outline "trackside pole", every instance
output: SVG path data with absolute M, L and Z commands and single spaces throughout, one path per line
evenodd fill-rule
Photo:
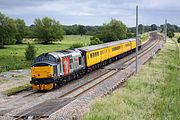
M 165 19 L 165 43 L 167 39 L 167 19 Z
M 138 71 L 138 43 L 139 45 L 138 36 L 138 6 L 136 6 L 136 74 Z

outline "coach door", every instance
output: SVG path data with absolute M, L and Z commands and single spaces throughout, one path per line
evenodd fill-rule
M 64 75 L 65 76 L 70 74 L 70 57 L 63 57 L 62 60 L 63 69 Z

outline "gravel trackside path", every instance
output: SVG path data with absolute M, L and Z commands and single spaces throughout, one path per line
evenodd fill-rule
M 6 72 L 4 72 L 0 73 L 0 93 L 1 93 L 6 90 L 11 89 L 11 88 L 23 85 L 29 83 L 30 79 L 30 70 L 28 69 L 24 69 L 22 70 L 14 70 Z

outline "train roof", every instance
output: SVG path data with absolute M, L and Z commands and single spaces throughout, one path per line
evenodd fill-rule
M 81 52 L 78 50 L 59 50 L 61 51 L 50 52 L 49 54 L 53 55 L 54 57 L 58 58 L 66 56 L 70 56 L 68 55 L 73 56 L 75 56 L 80 54 Z
M 86 51 L 90 51 L 104 48 L 111 46 L 112 46 L 126 42 L 130 41 L 134 41 L 136 39 L 134 38 L 129 38 L 131 39 L 127 39 L 115 41 L 102 44 L 95 45 L 83 47 L 81 48 L 77 48 L 80 50 Z

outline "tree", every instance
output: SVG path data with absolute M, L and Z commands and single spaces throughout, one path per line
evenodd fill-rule
M 78 24 L 77 26 L 76 24 L 71 26 L 63 25 L 63 30 L 64 30 L 66 35 L 78 35 L 79 34 L 78 31 Z
M 84 26 L 83 25 L 79 25 L 78 27 L 78 31 L 81 36 L 85 34 L 86 32 L 86 30 Z
M 64 30 L 66 35 L 76 35 L 80 34 L 84 35 L 84 34 L 93 36 L 100 33 L 99 29 L 100 29 L 101 26 L 86 26 L 78 25 L 74 24 L 76 25 L 63 25 L 63 30 Z
M 14 44 L 15 42 L 15 38 L 14 40 L 15 36 L 15 32 L 16 32 L 15 26 L 15 22 L 11 19 L 0 12 L 0 48 L 3 48 L 4 46 L 4 44 Z
M 24 38 L 27 31 L 27 30 L 24 20 L 20 19 L 16 19 L 15 21 L 16 25 L 16 33 L 15 37 L 16 39 L 16 43 L 20 44 L 21 43 L 22 43 L 23 38 Z
M 91 42 L 90 40 L 90 45 L 94 45 L 101 44 L 104 42 L 100 41 L 100 39 L 96 37 L 92 37 L 90 38 Z
M 144 33 L 144 27 L 141 23 L 140 25 L 139 23 L 138 30 L 140 34 Z
M 36 50 L 34 46 L 28 43 L 28 45 L 26 49 L 25 56 L 27 60 L 33 60 L 35 58 L 36 54 Z
M 173 31 L 168 31 L 167 35 L 169 38 L 173 38 L 175 35 Z
M 113 19 L 109 22 L 111 23 L 105 24 L 104 23 L 101 29 L 101 33 L 98 35 L 97 36 L 101 41 L 106 42 L 114 41 L 126 38 L 127 36 L 126 37 L 127 33 L 127 28 L 125 24 L 120 21 Z
M 151 27 L 151 31 L 153 31 L 157 30 L 157 25 L 156 24 L 152 24 L 150 27 Z
M 61 41 L 63 38 L 64 30 L 63 32 L 61 24 L 57 21 L 56 21 L 53 19 L 46 17 L 45 16 L 42 20 L 40 19 L 35 19 L 34 24 L 36 25 L 32 28 L 35 28 L 33 29 L 35 37 L 37 37 L 39 41 L 45 43 L 45 44 L 50 43 L 54 41 Z
M 71 45 L 69 49 L 73 49 L 83 47 L 84 45 L 80 43 L 75 43 Z
M 89 35 L 93 36 L 100 33 L 100 30 L 101 26 L 86 26 L 86 32 L 87 30 L 86 35 Z
M 135 37 L 135 33 L 127 33 L 127 38 L 134 38 Z

